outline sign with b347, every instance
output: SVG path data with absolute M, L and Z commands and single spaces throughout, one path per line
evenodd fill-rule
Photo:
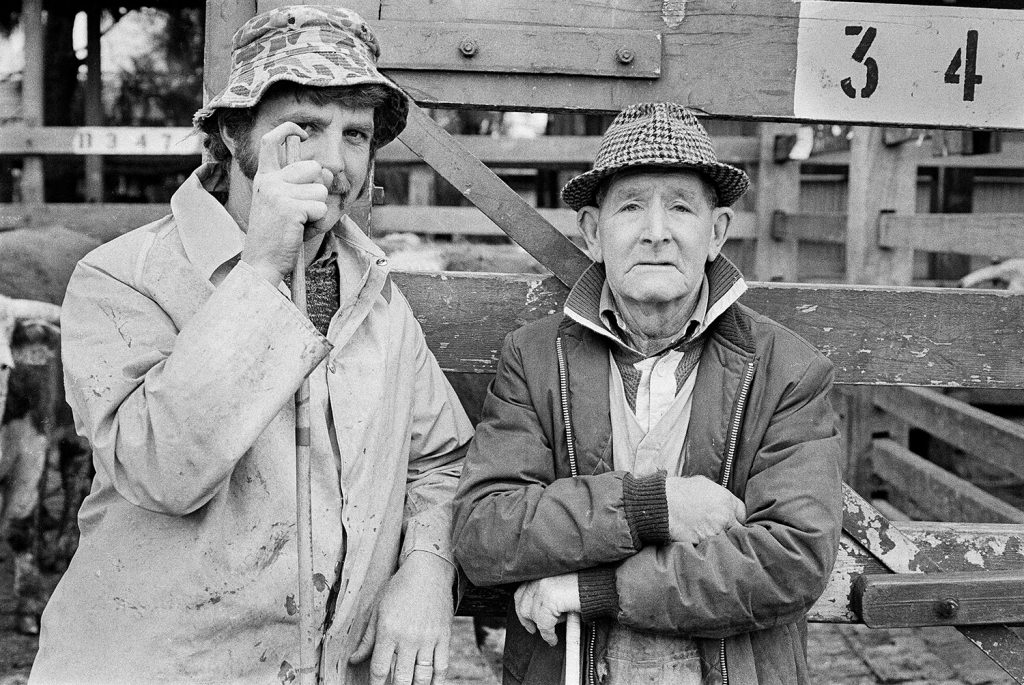
M 812 0 L 801 2 L 793 115 L 799 118 L 871 122 L 894 122 L 956 127 L 1024 129 L 1024 11 L 953 7 L 892 5 Z
M 132 155 L 181 155 L 202 154 L 202 141 L 201 136 L 193 134 L 193 129 L 185 127 L 110 127 L 86 126 L 74 129 L 71 142 L 71 154 Z

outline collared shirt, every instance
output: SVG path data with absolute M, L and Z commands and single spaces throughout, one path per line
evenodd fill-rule
M 692 393 L 692 377 L 699 359 L 699 347 L 682 345 L 699 337 L 711 322 L 706 320 L 709 288 L 707 278 L 703 276 L 698 297 L 693 310 L 684 326 L 665 346 L 645 356 L 628 343 L 630 336 L 619 313 L 607 281 L 602 288 L 600 306 L 600 317 L 609 332 L 615 331 L 616 345 L 611 348 L 614 372 L 620 375 L 620 385 L 640 427 L 645 434 L 658 422 L 678 395 Z

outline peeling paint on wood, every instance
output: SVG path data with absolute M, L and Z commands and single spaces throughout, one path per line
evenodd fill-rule
M 931 558 L 911 540 L 851 488 L 844 483 L 844 530 L 892 571 L 908 573 L 940 572 L 944 570 L 956 570 L 948 564 Z M 1017 683 L 1024 683 L 1024 639 L 1004 624 L 981 626 L 956 626 L 958 630 L 1011 676 Z M 976 557 L 968 550 L 962 552 L 964 561 L 978 567 Z
M 663 0 L 662 11 L 662 18 L 665 24 L 669 28 L 676 28 L 684 21 L 687 0 Z

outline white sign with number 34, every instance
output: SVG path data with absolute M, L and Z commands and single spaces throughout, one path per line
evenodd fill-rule
M 794 97 L 794 116 L 809 119 L 899 123 L 926 126 L 953 126 L 1024 129 L 1024 11 L 813 1 L 801 2 Z

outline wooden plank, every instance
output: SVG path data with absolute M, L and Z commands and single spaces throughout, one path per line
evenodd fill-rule
M 559 168 L 586 169 L 591 167 L 600 145 L 601 136 L 542 136 L 535 138 L 516 138 L 475 135 L 454 135 L 455 140 L 484 164 L 494 167 Z M 719 136 L 714 138 L 715 151 L 720 161 L 735 164 L 754 164 L 758 158 L 758 140 L 753 136 Z M 422 159 L 403 145 L 387 145 L 376 154 L 377 165 L 422 163 Z M 0 129 L 0 143 L 2 143 L 3 129 Z
M 776 211 L 771 215 L 771 236 L 777 240 L 791 240 L 846 245 L 847 219 L 846 214 Z
M 1015 150 L 1006 150 L 998 152 L 972 155 L 960 154 L 937 155 L 929 146 L 914 146 L 914 158 L 919 169 L 946 168 L 995 169 L 1019 169 L 1023 166 L 1021 154 Z M 849 162 L 849 151 L 834 151 L 815 154 L 804 163 L 808 164 L 828 166 L 847 166 Z
M 586 3 L 517 0 L 501 3 L 367 1 L 350 2 L 370 20 L 432 23 L 493 24 L 604 28 L 662 32 L 663 46 L 662 77 L 652 82 L 624 79 L 520 74 L 494 75 L 455 72 L 390 69 L 390 74 L 426 105 L 581 111 L 617 111 L 638 100 L 683 101 L 708 114 L 774 120 L 799 118 L 916 126 L 959 126 L 1024 127 L 1019 108 L 1007 107 L 1002 92 L 1019 92 L 1015 36 L 1020 35 L 1020 15 L 1014 11 L 958 7 L 920 7 L 849 2 L 794 3 L 789 0 L 696 0 L 685 2 L 596 0 Z M 984 84 L 978 85 L 975 99 L 967 103 L 963 86 L 943 84 L 943 75 L 958 47 L 963 49 L 967 31 L 984 25 L 985 39 L 977 46 L 986 65 Z M 878 63 L 879 88 L 872 96 L 849 99 L 840 86 L 845 78 L 856 79 L 858 88 L 865 85 L 866 67 L 852 57 L 864 36 L 845 35 L 845 26 L 873 27 L 880 33 L 866 54 Z M 401 56 L 403 45 L 383 43 L 382 66 L 389 70 L 389 55 Z M 830 97 L 835 106 L 827 111 L 810 97 L 817 89 Z M 283 0 L 259 3 L 262 8 L 284 4 Z M 829 6 L 825 18 L 819 6 Z
M 936 437 L 972 455 L 977 459 L 1020 476 L 1024 477 L 1024 426 L 940 393 L 925 388 L 892 388 L 880 387 L 875 389 L 873 400 L 876 405 Z
M 868 287 L 754 283 L 741 302 L 793 329 L 832 359 L 839 383 L 1024 388 L 1024 298 L 999 291 Z M 533 275 L 476 275 L 449 273 L 395 274 L 419 318 L 435 353 L 445 370 L 492 374 L 504 335 L 518 326 L 559 310 L 567 290 L 554 279 Z
M 957 388 L 944 391 L 947 396 L 974 405 L 979 405 L 1003 407 L 1019 407 L 1024 406 L 1024 389 L 980 389 Z
M 26 227 L 63 227 L 105 242 L 133 229 L 165 216 L 170 212 L 169 205 L 162 204 L 105 203 L 51 203 L 42 205 L 0 204 L 0 231 Z
M 407 206 L 381 206 L 373 210 L 373 234 L 408 232 L 424 235 L 446 235 L 492 237 L 505 237 L 505 233 L 487 217 L 474 207 L 429 207 Z M 538 209 L 539 214 L 565 236 L 578 236 L 576 225 L 576 212 L 566 209 Z
M 41 126 L 44 122 L 44 77 L 43 73 L 45 42 L 42 19 L 43 5 L 42 0 L 22 0 L 21 22 L 24 33 L 24 69 L 22 87 L 22 118 L 27 126 Z M 40 203 L 44 201 L 44 183 L 43 160 L 37 156 L 28 156 L 23 161 L 20 187 L 21 191 L 21 201 L 27 203 Z
M 104 242 L 168 214 L 169 206 L 164 204 L 124 203 L 50 203 L 42 205 L 0 204 L 0 231 L 31 227 L 60 226 L 95 238 Z M 507 235 L 475 207 L 455 207 L 386 205 L 373 208 L 373 235 L 402 232 L 408 232 L 426 235 L 452 235 L 490 237 L 498 237 Z M 577 236 L 576 213 L 568 209 L 545 209 L 535 210 L 565 236 Z M 754 215 L 750 212 L 738 212 L 730 230 L 730 237 L 740 239 L 753 237 Z
M 1009 257 L 1024 254 L 1024 214 L 1002 213 L 884 215 L 880 218 L 879 233 L 879 245 L 888 248 L 906 248 L 934 252 L 949 252 L 974 255 L 988 255 Z
M 877 128 L 855 127 L 853 135 L 850 167 L 846 238 L 846 281 L 852 283 L 907 285 L 912 281 L 913 252 L 908 248 L 882 250 L 878 245 L 878 219 L 880 214 L 888 212 L 911 214 L 915 211 L 916 181 L 916 170 L 907 145 L 885 146 L 883 139 L 884 132 Z
M 876 439 L 873 443 L 871 462 L 874 472 L 890 493 L 889 500 L 915 517 L 946 521 L 1018 523 L 1024 524 L 1024 512 L 887 439 Z
M 233 34 L 246 21 L 257 14 L 257 0 L 207 0 L 205 16 L 204 67 L 203 102 L 206 103 L 226 86 L 231 64 L 231 45 Z
M 65 155 L 74 154 L 161 155 L 177 156 L 202 154 L 201 138 L 193 134 L 192 127 L 143 127 L 89 126 L 77 127 L 8 125 L 0 127 L 0 155 Z M 542 136 L 535 138 L 515 138 L 478 135 L 454 135 L 455 140 L 481 161 L 491 167 L 587 169 L 591 167 L 600 145 L 601 136 Z M 740 165 L 755 163 L 758 158 L 756 138 L 747 136 L 721 136 L 714 139 L 716 153 L 721 161 Z M 376 152 L 376 165 L 422 165 L 422 159 L 401 143 L 387 145 Z
M 761 284 L 753 283 L 742 302 L 792 328 L 830 357 L 836 369 L 836 382 L 843 384 L 882 384 L 1024 389 L 1024 297 L 993 291 Z M 455 372 L 493 374 L 504 335 L 521 325 L 560 310 L 567 289 L 555 279 L 534 275 L 492 275 L 445 273 L 395 273 L 395 278 L 409 299 L 444 370 Z M 109 240 L 112 225 L 87 217 L 91 205 L 69 205 L 74 211 L 67 216 L 83 220 L 82 233 Z M 167 212 L 148 205 L 123 205 L 125 211 L 146 210 L 155 216 L 129 215 L 121 221 L 131 229 Z
M 382 65 L 390 69 L 508 74 L 515 73 L 655 79 L 660 75 L 662 56 L 660 35 L 654 30 L 605 29 L 582 26 L 553 26 L 455 21 L 451 22 L 377 21 L 373 27 L 378 40 L 387 47 Z
M 1024 566 L 1024 527 L 1005 524 L 969 524 L 918 522 L 900 522 L 892 524 L 924 553 L 951 571 L 972 572 L 984 571 L 988 573 L 1019 572 Z M 848 535 L 843 534 L 837 558 L 825 590 L 820 598 L 809 611 L 808 617 L 812 622 L 857 623 L 861 621 L 851 603 L 851 586 L 861 574 L 883 574 L 887 568 Z M 504 616 L 510 592 L 499 588 L 485 588 L 469 587 L 458 609 L 460 615 Z
M 947 625 L 972 625 L 1017 622 L 1024 613 L 1024 574 L 1020 570 L 988 573 L 966 572 L 931 574 L 868 574 L 860 576 L 853 584 L 852 605 L 865 624 L 873 628 L 890 628 Z
M 417 105 L 411 104 L 406 128 L 398 139 L 423 159 L 521 246 L 565 284 L 573 284 L 591 263 L 590 259 L 569 240 L 555 229 L 483 164 L 464 149 Z
M 887 520 L 867 502 L 848 486 L 843 484 L 843 530 L 889 570 L 898 573 L 954 572 L 963 570 L 957 561 L 944 558 L 920 546 L 898 526 Z M 1019 683 L 1024 683 L 1024 639 L 1005 624 L 994 624 L 985 626 L 957 626 L 956 629 L 980 649 Z M 972 555 L 966 554 L 964 558 L 970 560 Z
M 798 240 L 791 236 L 779 236 L 775 234 L 773 216 L 778 213 L 796 212 L 799 207 L 800 179 L 800 162 L 788 160 L 779 163 L 775 159 L 774 149 L 777 138 L 796 134 L 798 127 L 791 124 L 760 124 L 760 148 L 755 199 L 758 229 L 753 276 L 759 280 L 792 282 L 798 280 Z
M 952 155 L 936 156 L 925 148 L 921 148 L 918 153 L 918 167 L 990 169 L 1020 169 L 1024 164 L 1020 151 L 1012 150 L 982 154 L 964 155 Z
M 16 155 L 29 154 L 54 155 L 164 155 L 173 156 L 202 154 L 202 144 L 199 136 L 193 135 L 192 127 L 106 127 L 102 126 L 56 127 L 2 126 L 0 130 L 0 154 Z
M 491 237 L 505 236 L 505 232 L 474 207 L 430 207 L 394 205 L 375 208 L 373 214 L 373 235 L 408 232 L 424 235 L 449 235 Z M 571 237 L 579 237 L 576 221 L 576 212 L 568 209 L 552 209 L 543 208 L 535 210 L 562 234 Z M 729 232 L 730 239 L 744 239 L 753 237 L 754 223 L 754 213 L 738 211 Z

